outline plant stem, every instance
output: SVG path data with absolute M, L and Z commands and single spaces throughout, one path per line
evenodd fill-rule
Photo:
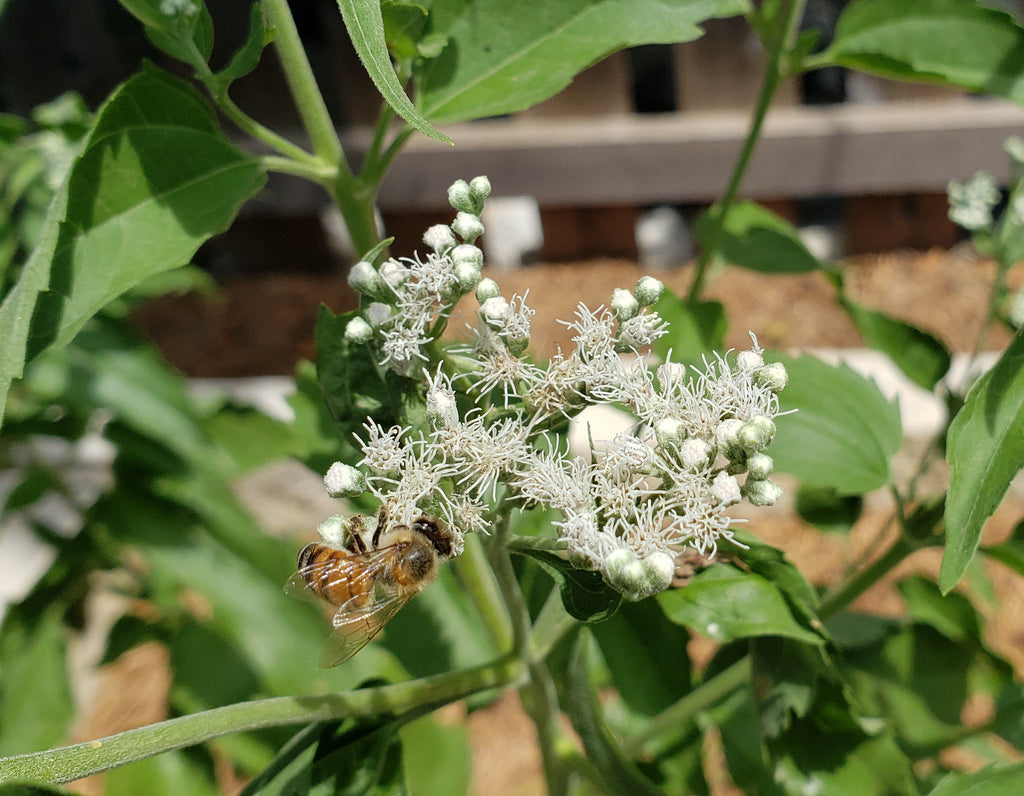
M 841 611 L 893 569 L 911 553 L 924 546 L 924 543 L 909 539 L 901 534 L 893 543 L 878 559 L 827 594 L 821 604 L 818 613 L 820 619 L 827 620 Z
M 719 244 L 729 210 L 735 199 L 760 137 L 760 133 L 771 102 L 782 78 L 782 61 L 790 52 L 804 8 L 805 0 L 790 0 L 779 14 L 777 41 L 768 43 L 769 57 L 748 132 L 739 156 L 734 166 L 725 192 L 713 211 L 711 230 L 702 248 L 696 268 L 696 273 L 687 298 L 689 304 L 700 300 L 704 287 L 710 262 Z
M 52 750 L 0 759 L 0 782 L 35 780 L 64 783 L 162 753 L 191 746 L 223 735 L 268 727 L 402 712 L 428 704 L 438 707 L 480 691 L 512 684 L 521 678 L 525 669 L 521 662 L 507 657 L 478 667 L 397 684 L 321 696 L 273 698 L 240 703 L 173 719 L 120 733 L 110 737 Z
M 287 82 L 315 154 L 328 164 L 335 165 L 348 171 L 340 142 L 298 34 L 296 27 L 286 0 L 263 0 L 262 4 L 268 21 L 275 31 L 274 44 Z
M 537 658 L 542 659 L 546 658 L 556 643 L 577 626 L 578 622 L 566 612 L 563 605 L 560 590 L 554 586 L 541 611 L 533 625 L 530 639 L 530 643 Z
M 671 706 L 650 720 L 641 732 L 624 741 L 623 749 L 628 756 L 634 757 L 650 742 L 668 733 L 671 737 L 663 740 L 675 739 L 689 727 L 701 711 L 705 710 L 742 685 L 750 681 L 752 670 L 752 664 L 749 656 L 741 659 L 702 684 Z
M 506 652 L 512 647 L 513 642 L 511 621 L 493 571 L 488 564 L 486 553 L 481 544 L 477 534 L 467 534 L 465 553 L 456 558 L 454 564 L 459 576 L 472 598 L 491 637 L 499 651 Z

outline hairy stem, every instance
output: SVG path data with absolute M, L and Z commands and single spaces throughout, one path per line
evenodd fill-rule
M 769 56 L 758 97 L 747 136 L 729 179 L 725 192 L 713 211 L 711 231 L 704 243 L 697 263 L 695 277 L 688 294 L 688 302 L 693 303 L 699 301 L 704 288 L 710 262 L 719 244 L 729 210 L 736 198 L 740 185 L 754 153 L 768 109 L 782 78 L 782 60 L 789 55 L 805 5 L 804 0 L 789 0 L 783 3 L 784 11 L 779 12 L 777 41 L 768 43 Z
M 268 727 L 403 712 L 428 705 L 438 707 L 480 691 L 513 684 L 523 676 L 525 666 L 512 658 L 504 658 L 481 666 L 398 684 L 321 696 L 273 698 L 240 703 L 181 717 L 131 730 L 106 738 L 51 750 L 0 759 L 0 782 L 35 780 L 64 783 L 162 753 L 191 746 L 223 735 Z

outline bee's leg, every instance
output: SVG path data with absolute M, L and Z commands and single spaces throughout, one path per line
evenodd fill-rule
M 380 538 L 386 527 L 388 518 L 387 508 L 382 506 L 378 516 L 378 522 L 372 540 L 372 548 L 377 550 Z
M 345 549 L 354 554 L 365 553 L 366 549 L 365 543 L 362 537 L 365 527 L 361 515 L 355 515 L 350 521 L 347 530 L 348 542 Z

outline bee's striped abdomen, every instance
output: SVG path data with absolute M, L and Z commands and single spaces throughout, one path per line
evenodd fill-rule
M 351 553 L 316 543 L 310 543 L 301 550 L 298 557 L 298 568 L 309 589 L 320 598 L 335 606 L 342 606 L 355 597 L 361 597 L 365 600 L 372 581 L 352 576 L 358 566 Z

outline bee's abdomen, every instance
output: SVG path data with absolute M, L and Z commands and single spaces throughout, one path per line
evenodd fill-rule
M 367 586 L 353 580 L 353 564 L 350 553 L 316 543 L 310 543 L 301 550 L 298 556 L 298 566 L 303 578 L 311 591 L 332 605 L 341 606 L 354 597 L 367 594 Z

